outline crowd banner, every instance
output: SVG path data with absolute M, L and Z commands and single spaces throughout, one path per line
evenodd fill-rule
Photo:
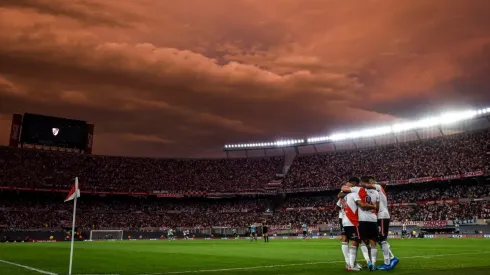
M 424 222 L 422 221 L 407 221 L 403 222 L 397 221 L 391 221 L 390 224 L 391 227 L 397 227 L 405 225 L 408 226 L 422 226 Z
M 448 221 L 443 220 L 441 221 L 427 221 L 423 222 L 423 226 L 426 227 L 444 227 L 448 225 Z

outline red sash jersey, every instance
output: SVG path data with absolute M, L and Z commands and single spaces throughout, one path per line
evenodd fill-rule
M 363 202 L 371 205 L 375 205 L 380 201 L 379 197 L 380 197 L 378 192 L 372 189 L 367 189 L 360 187 L 351 187 L 351 191 L 358 194 L 361 201 L 363 201 Z M 377 211 L 375 210 L 366 210 L 362 208 L 359 208 L 359 221 L 368 222 L 377 222 Z
M 340 201 L 344 214 L 342 221 L 342 223 L 345 235 L 349 240 L 359 240 L 360 233 L 358 228 L 359 224 L 358 212 L 359 210 L 356 202 L 360 199 L 357 193 L 349 193 Z
M 358 212 L 359 220 L 359 227 L 358 225 L 360 240 L 373 240 L 377 241 L 379 233 L 378 229 L 377 220 L 377 210 L 367 210 L 360 207 Z M 379 201 L 379 193 L 375 190 L 356 187 L 350 188 L 354 193 L 356 190 L 359 195 L 360 200 L 367 204 L 375 206 Z

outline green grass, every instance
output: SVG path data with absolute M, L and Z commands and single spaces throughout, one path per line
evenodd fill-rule
M 223 275 L 240 274 L 341 274 L 348 273 L 344 268 L 343 258 L 338 240 L 272 240 L 267 244 L 262 242 L 250 243 L 246 240 L 209 241 L 199 240 L 189 241 L 160 241 L 84 242 L 76 243 L 73 274 L 180 274 L 219 274 Z M 456 274 L 477 275 L 490 274 L 490 239 L 414 239 L 410 240 L 391 240 L 392 251 L 400 258 L 400 264 L 393 271 L 375 271 L 396 274 Z M 43 271 L 59 274 L 67 274 L 69 255 L 69 243 L 16 243 L 0 244 L 0 260 L 6 261 L 35 268 Z M 43 273 L 0 262 L 0 275 L 39 275 Z M 357 259 L 364 264 L 361 254 Z M 378 259 L 382 257 L 379 252 Z

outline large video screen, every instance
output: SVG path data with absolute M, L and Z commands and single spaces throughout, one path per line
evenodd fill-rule
M 26 113 L 23 117 L 21 139 L 22 143 L 73 148 L 84 149 L 86 145 L 88 130 L 86 122 L 84 121 L 68 119 Z

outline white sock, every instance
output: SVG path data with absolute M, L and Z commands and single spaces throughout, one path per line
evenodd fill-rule
M 383 253 L 384 264 L 389 265 L 390 263 L 390 249 L 389 245 L 387 241 L 382 241 L 384 242 L 381 242 L 382 253 Z
M 349 249 L 349 266 L 351 267 L 355 267 L 355 265 L 357 254 L 357 247 L 355 246 L 350 246 Z
M 344 258 L 347 265 L 349 265 L 350 261 L 349 251 L 349 247 L 347 242 L 342 242 L 342 247 L 341 245 L 343 256 L 344 254 Z
M 372 264 L 376 266 L 376 262 L 377 256 L 378 251 L 376 246 L 372 247 L 371 246 L 371 250 L 370 252 L 371 256 L 371 260 Z
M 367 264 L 370 260 L 370 257 L 368 249 L 366 245 L 365 244 L 361 244 L 361 251 L 363 255 L 364 259 L 365 258 Z
M 395 257 L 391 250 L 391 247 L 389 243 L 387 243 L 388 248 L 389 252 L 389 257 L 391 261 L 393 258 L 395 258 Z

